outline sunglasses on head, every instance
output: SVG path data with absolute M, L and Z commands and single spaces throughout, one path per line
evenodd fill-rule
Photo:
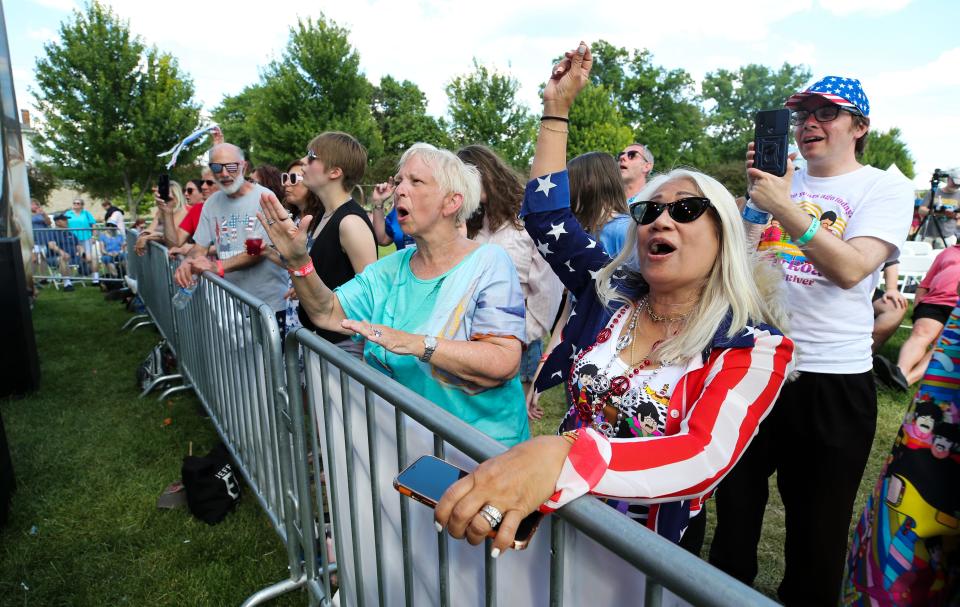
M 790 122 L 794 127 L 805 123 L 811 114 L 812 114 L 817 122 L 822 123 L 833 121 L 839 116 L 840 111 L 845 111 L 858 116 L 859 112 L 849 108 L 833 104 L 821 106 L 813 110 L 806 110 L 800 109 L 791 111 Z
M 630 160 L 634 160 L 638 156 L 643 156 L 643 152 L 638 150 L 628 150 L 630 151 L 620 152 L 617 156 L 617 161 L 621 160 L 625 156 Z
M 220 174 L 225 168 L 229 174 L 235 174 L 239 169 L 242 163 L 236 162 L 222 163 L 218 163 L 210 162 L 209 167 L 214 174 Z
M 288 185 L 295 186 L 303 180 L 303 175 L 296 173 L 281 173 L 281 184 L 285 186 Z
M 640 201 L 632 203 L 629 207 L 632 218 L 640 225 L 648 225 L 653 223 L 666 209 L 671 219 L 679 223 L 687 223 L 697 220 L 711 205 L 711 201 L 704 197 L 686 197 L 670 203 L 662 203 L 651 201 Z

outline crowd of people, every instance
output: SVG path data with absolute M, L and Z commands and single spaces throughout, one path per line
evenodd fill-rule
M 354 196 L 368 163 L 365 147 L 349 133 L 321 132 L 281 171 L 264 164 L 251 171 L 243 150 L 217 136 L 202 176 L 156 198 L 157 212 L 137 240 L 137 253 L 155 239 L 183 258 L 174 281 L 187 288 L 204 272 L 213 272 L 265 301 L 275 312 L 282 331 L 304 326 L 511 448 L 450 487 L 435 511 L 438 528 L 477 544 L 495 528 L 494 558 L 511 545 L 519 520 L 536 509 L 548 512 L 588 493 L 693 553 L 702 553 L 708 500 L 715 502 L 716 528 L 706 559 L 748 585 L 758 576 L 757 552 L 772 474 L 786 510 L 785 572 L 777 594 L 786 605 L 837 605 L 843 587 L 845 604 L 896 604 L 886 589 L 842 580 L 854 503 L 872 445 L 878 416 L 875 373 L 903 389 L 922 378 L 934 344 L 958 298 L 960 250 L 949 243 L 917 290 L 913 330 L 895 366 L 876 354 L 901 323 L 908 304 L 897 288 L 897 262 L 914 214 L 912 187 L 900 176 L 859 163 L 870 127 L 870 103 L 858 80 L 828 75 L 785 101 L 804 166 L 781 177 L 755 169 L 752 144 L 745 152 L 748 192 L 730 192 L 715 178 L 690 168 L 654 172 L 655 154 L 640 142 L 627 145 L 616 157 L 600 150 L 567 159 L 570 108 L 590 77 L 592 54 L 583 42 L 554 67 L 542 92 L 543 112 L 528 182 L 487 147 L 472 144 L 454 152 L 416 143 L 401 156 L 395 176 L 373 188 L 369 213 Z M 65 230 L 44 245 L 56 264 L 117 264 L 118 249 L 109 247 L 98 261 L 82 228 L 93 224 L 81 202 L 53 220 Z M 540 394 L 561 384 L 568 408 L 555 435 L 531 437 L 529 421 L 542 417 Z M 918 591 L 933 598 L 956 561 L 943 561 Z M 741 195 L 770 217 L 766 226 L 743 222 Z M 123 221 L 119 210 L 105 205 L 106 221 Z M 960 171 L 953 172 L 944 194 L 956 192 Z M 396 252 L 378 259 L 378 246 L 396 245 Z M 960 440 L 947 449 L 955 464 Z M 877 290 L 882 271 L 886 290 Z

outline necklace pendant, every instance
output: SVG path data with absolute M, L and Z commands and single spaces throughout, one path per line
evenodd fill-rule
M 618 352 L 623 350 L 630 345 L 633 341 L 632 332 L 628 332 L 620 337 L 617 342 L 616 348 Z

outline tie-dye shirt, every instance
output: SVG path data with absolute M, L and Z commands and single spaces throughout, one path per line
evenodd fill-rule
M 481 245 L 446 273 L 428 280 L 418 279 L 410 269 L 410 261 L 417 249 L 407 248 L 371 264 L 353 279 L 334 291 L 347 318 L 381 324 L 413 334 L 433 335 L 440 339 L 471 340 L 487 336 L 512 337 L 524 342 L 525 334 L 524 300 L 517 273 L 510 258 L 503 249 L 495 245 Z M 363 351 L 366 362 L 492 437 L 508 445 L 513 445 L 529 438 L 525 402 L 519 379 L 515 377 L 495 388 L 486 388 L 445 372 L 410 355 L 397 355 L 368 340 Z

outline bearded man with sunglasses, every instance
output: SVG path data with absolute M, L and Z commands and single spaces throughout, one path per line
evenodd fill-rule
M 710 563 L 751 585 L 757 573 L 757 550 L 768 493 L 768 479 L 774 471 L 786 511 L 785 572 L 777 593 L 784 605 L 838 605 L 852 507 L 874 437 L 877 413 L 876 392 L 872 373 L 872 297 L 883 262 L 897 259 L 912 219 L 913 191 L 906 179 L 859 163 L 869 128 L 869 103 L 857 79 L 829 76 L 787 99 L 798 149 L 808 164 L 806 170 L 794 170 L 792 164 L 783 178 L 754 169 L 752 143 L 747 155 L 750 200 L 780 223 L 783 237 L 774 249 L 785 276 L 791 338 L 796 342 L 798 378 L 785 386 L 774 409 L 740 462 L 721 484 L 716 497 L 718 524 L 710 553 Z
M 272 263 L 262 263 L 267 258 L 245 244 L 249 233 L 268 245 L 272 243 L 256 219 L 261 194 L 270 190 L 244 179 L 246 164 L 241 148 L 228 143 L 220 143 L 211 149 L 209 167 L 219 186 L 219 190 L 213 193 L 203 206 L 198 225 L 193 237 L 198 246 L 192 247 L 187 258 L 176 271 L 176 283 L 183 287 L 190 285 L 195 276 L 207 271 L 214 272 L 268 304 L 278 314 L 285 310 L 284 294 L 287 290 L 287 275 L 284 269 Z M 216 246 L 216 259 L 212 260 L 204 255 L 210 246 Z

